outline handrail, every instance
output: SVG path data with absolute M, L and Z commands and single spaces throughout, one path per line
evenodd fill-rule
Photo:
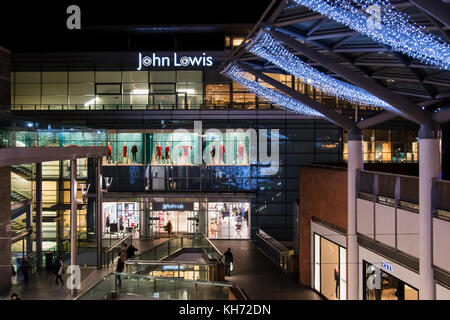
M 109 253 L 110 252 L 120 244 L 131 237 L 132 237 L 133 233 L 128 233 L 128 234 L 121 239 L 120 239 L 111 245 L 109 248 L 105 249 L 105 253 Z
M 90 286 L 80 294 L 73 299 L 78 300 L 85 295 L 95 287 L 103 281 L 104 281 L 109 277 L 116 275 L 152 280 L 164 280 L 162 281 L 173 280 L 183 282 L 191 283 L 195 285 L 207 285 L 223 287 L 234 288 L 241 290 L 237 285 L 231 283 L 214 281 L 210 282 L 206 281 L 196 280 L 181 279 L 176 277 L 172 278 L 168 277 L 154 276 L 149 275 L 133 274 L 111 272 L 106 275 L 101 278 L 101 279 Z M 244 294 L 244 298 L 246 297 Z
M 384 172 L 382 172 L 372 171 L 366 170 L 356 169 L 360 172 L 373 174 L 384 175 L 397 177 L 410 178 L 418 179 L 420 178 L 416 176 L 406 175 L 396 174 Z
M 257 235 L 268 244 L 273 248 L 277 250 L 282 253 L 287 252 L 290 250 L 278 241 L 266 233 L 261 229 L 258 229 L 258 231 Z M 268 241 L 268 239 L 272 240 L 272 242 Z
M 169 261 L 149 260 L 128 260 L 124 263 L 127 265 L 194 265 L 215 266 L 215 264 L 211 263 L 200 263 L 189 261 Z
M 222 252 L 218 249 L 217 248 L 205 234 L 201 233 L 201 234 L 213 248 L 216 251 L 222 256 L 223 256 Z

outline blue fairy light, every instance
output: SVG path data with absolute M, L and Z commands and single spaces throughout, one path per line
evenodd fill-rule
M 261 84 L 251 79 L 250 75 L 237 66 L 233 64 L 227 67 L 222 73 L 227 76 L 231 79 L 240 84 L 258 96 L 264 98 L 272 103 L 294 112 L 306 115 L 321 117 L 324 116 L 320 113 L 300 102 L 290 97 L 272 89 L 268 88 Z
M 315 69 L 294 55 L 279 41 L 275 39 L 262 30 L 257 36 L 247 47 L 248 51 L 271 62 L 275 65 L 289 73 L 299 78 L 303 81 L 322 91 L 326 94 L 340 98 L 356 104 L 379 107 L 395 111 L 393 107 L 384 101 L 362 89 L 348 83 L 339 80 L 325 74 Z
M 343 24 L 356 31 L 371 38 L 377 42 L 381 43 L 390 47 L 395 51 L 403 53 L 426 64 L 435 66 L 441 69 L 450 70 L 450 45 L 432 34 L 427 34 L 423 31 L 424 27 L 412 22 L 410 18 L 404 13 L 395 9 L 389 0 L 292 0 L 296 3 L 328 17 L 338 22 Z

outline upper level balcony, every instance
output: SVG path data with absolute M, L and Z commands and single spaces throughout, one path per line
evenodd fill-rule
M 373 249 L 417 271 L 419 266 L 419 178 L 414 176 L 395 175 L 384 173 L 365 171 L 360 171 L 357 180 L 357 224 L 358 240 L 362 245 Z M 435 278 L 447 284 L 450 272 L 450 254 L 448 250 L 448 244 L 450 240 L 450 200 L 448 196 L 450 192 L 450 181 L 435 179 L 431 192 L 434 200 L 432 205 L 434 214 L 433 221 L 433 260 L 435 272 Z

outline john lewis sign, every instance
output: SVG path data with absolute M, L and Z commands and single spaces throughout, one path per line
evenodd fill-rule
M 190 56 L 184 55 L 180 57 L 175 51 L 172 55 L 164 55 L 162 56 L 155 53 L 151 55 L 143 56 L 141 52 L 139 52 L 138 57 L 138 66 L 137 70 L 140 71 L 144 67 L 174 67 L 178 68 L 189 67 L 211 67 L 213 64 L 213 59 L 211 56 L 207 56 L 205 52 L 200 55 L 194 56 Z

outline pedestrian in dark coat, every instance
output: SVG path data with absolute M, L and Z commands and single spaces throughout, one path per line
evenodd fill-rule
M 231 252 L 231 248 L 227 248 L 229 249 L 224 253 L 226 269 L 226 276 L 231 276 L 231 271 L 233 260 L 233 255 Z
M 28 259 L 29 258 L 25 257 L 24 258 L 21 265 L 21 270 L 23 274 L 25 283 L 28 283 L 32 268 L 31 264 Z

